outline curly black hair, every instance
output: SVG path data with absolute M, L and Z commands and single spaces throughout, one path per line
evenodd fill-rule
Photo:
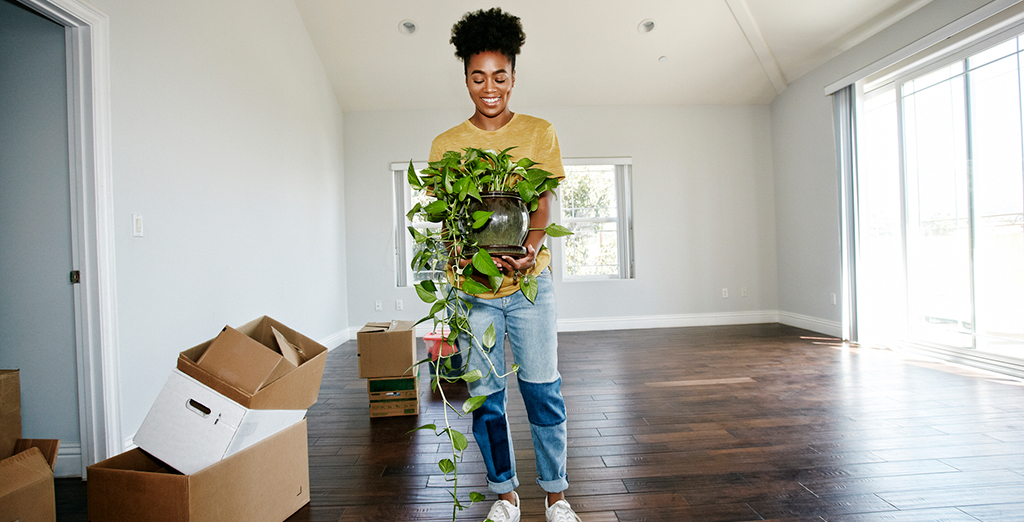
M 463 61 L 464 66 L 468 65 L 469 58 L 478 53 L 488 51 L 499 52 L 508 58 L 513 71 L 515 70 L 515 59 L 526 39 L 519 17 L 503 12 L 499 7 L 486 10 L 481 10 L 466 13 L 461 20 L 452 27 L 452 36 L 450 41 L 456 48 L 456 56 Z

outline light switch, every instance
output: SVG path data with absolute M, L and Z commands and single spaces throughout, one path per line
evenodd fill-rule
M 143 237 L 143 216 L 140 214 L 132 214 L 133 226 L 133 237 Z

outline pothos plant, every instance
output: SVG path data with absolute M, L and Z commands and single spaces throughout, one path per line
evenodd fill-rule
M 453 522 L 459 512 L 473 503 L 485 500 L 483 493 L 471 492 L 466 499 L 460 498 L 458 487 L 458 465 L 468 444 L 466 436 L 451 426 L 449 413 L 461 417 L 474 411 L 486 401 L 486 396 L 470 397 L 458 409 L 448 401 L 440 382 L 475 382 L 496 370 L 488 354 L 498 341 L 493 324 L 483 332 L 473 332 L 467 317 L 472 306 L 460 293 L 483 295 L 498 291 L 504 277 L 485 248 L 480 248 L 470 236 L 470 231 L 485 227 L 493 213 L 489 211 L 470 211 L 472 201 L 482 201 L 481 192 L 517 192 L 531 213 L 538 208 L 540 195 L 557 187 L 560 181 L 528 158 L 512 161 L 511 148 L 499 151 L 466 148 L 462 152 L 449 151 L 418 174 L 410 161 L 407 180 L 414 190 L 423 190 L 437 199 L 427 204 L 418 203 L 406 214 L 409 221 L 419 218 L 442 226 L 422 231 L 413 226 L 407 227 L 419 249 L 411 261 L 413 271 L 430 270 L 443 275 L 416 283 L 415 288 L 420 299 L 432 305 L 429 314 L 416 323 L 432 321 L 434 331 L 447 332 L 446 341 L 453 345 L 463 333 L 470 341 L 470 346 L 459 346 L 465 362 L 471 350 L 476 350 L 487 360 L 488 374 L 476 369 L 468 371 L 466 362 L 459 368 L 453 367 L 452 354 L 441 353 L 436 360 L 428 358 L 416 364 L 433 364 L 432 390 L 440 392 L 444 407 L 444 427 L 429 423 L 414 430 L 429 430 L 448 439 L 453 457 L 439 460 L 439 468 L 452 487 L 449 492 L 453 501 Z M 538 291 L 537 276 L 528 273 L 519 279 L 520 289 L 532 303 Z M 553 223 L 542 229 L 552 238 L 572 234 L 568 229 Z M 510 373 L 516 372 L 519 365 L 512 365 Z M 467 258 L 463 252 L 475 252 Z

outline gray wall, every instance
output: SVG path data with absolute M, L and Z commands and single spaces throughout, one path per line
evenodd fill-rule
M 225 325 L 238 325 L 268 314 L 314 339 L 344 340 L 348 326 L 341 110 L 294 3 L 289 0 L 158 1 L 95 0 L 90 2 L 109 16 L 115 229 L 123 437 L 130 437 L 138 428 L 181 351 L 212 337 Z M 143 215 L 145 237 L 132 237 L 131 214 Z
M 549 119 L 557 130 L 564 157 L 632 156 L 636 279 L 596 282 L 563 282 L 555 270 L 560 327 L 564 330 L 760 321 L 777 310 L 775 251 L 775 208 L 772 175 L 771 124 L 768 106 L 700 106 L 515 108 L 513 110 Z M 411 288 L 395 288 L 391 163 L 426 159 L 433 136 L 471 115 L 471 107 L 453 111 L 351 112 L 345 117 L 346 207 L 348 218 L 350 325 L 357 326 L 372 320 L 420 318 L 427 310 Z M 394 299 L 404 300 L 405 312 L 395 311 Z M 373 311 L 374 300 L 384 301 L 384 311 Z M 730 288 L 730 298 L 722 299 L 720 289 Z M 749 288 L 749 297 L 740 297 L 740 287 Z M 529 89 L 527 84 L 517 84 L 516 89 Z M 557 264 L 559 251 L 553 247 Z

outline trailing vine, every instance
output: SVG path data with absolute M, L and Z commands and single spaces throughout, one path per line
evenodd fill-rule
M 470 238 L 469 233 L 486 225 L 493 212 L 470 211 L 471 201 L 481 201 L 481 191 L 517 192 L 531 213 L 538 208 L 540 195 L 557 187 L 560 181 L 528 158 L 513 161 L 508 149 L 498 152 L 467 147 L 463 152 L 447 151 L 438 162 L 432 162 L 418 174 L 410 161 L 407 177 L 409 185 L 415 190 L 422 190 L 437 199 L 425 205 L 418 203 L 406 214 L 410 222 L 418 217 L 442 226 L 422 231 L 410 225 L 408 229 L 419 249 L 411 261 L 413 271 L 431 270 L 442 275 L 415 284 L 417 295 L 431 306 L 429 314 L 416 323 L 432 322 L 433 331 L 448 332 L 444 340 L 453 346 L 462 333 L 470 339 L 470 347 L 460 347 L 464 362 L 472 350 L 477 350 L 487 360 L 488 374 L 476 369 L 467 371 L 468 361 L 455 369 L 452 360 L 453 354 L 440 353 L 436 359 L 428 358 L 416 363 L 433 365 L 432 390 L 440 393 L 444 408 L 444 425 L 426 424 L 412 431 L 429 430 L 449 440 L 452 456 L 440 460 L 438 465 L 446 480 L 452 484 L 450 492 L 453 502 L 453 522 L 461 510 L 487 497 L 476 491 L 461 499 L 458 487 L 458 465 L 468 444 L 466 436 L 451 426 L 449 413 L 461 417 L 474 411 L 486 401 L 486 396 L 470 397 L 457 409 L 445 395 L 441 382 L 474 382 L 497 371 L 488 355 L 498 342 L 493 323 L 481 335 L 471 331 L 468 315 L 472 305 L 463 298 L 461 293 L 480 295 L 498 291 L 504 277 L 489 253 Z M 532 303 L 539 289 L 536 277 L 530 274 L 520 278 L 520 289 Z M 572 234 L 568 229 L 553 223 L 542 229 L 552 238 Z M 512 365 L 506 376 L 518 370 L 518 365 Z

